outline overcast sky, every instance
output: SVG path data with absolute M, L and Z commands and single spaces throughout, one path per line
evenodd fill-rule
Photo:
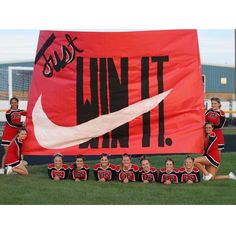
M 201 60 L 202 63 L 214 64 L 229 65 L 234 65 L 234 59 L 235 61 L 234 52 L 234 30 L 200 30 L 198 31 Z M 37 43 L 39 32 L 38 30 L 0 30 L 0 63 L 9 61 L 34 60 Z

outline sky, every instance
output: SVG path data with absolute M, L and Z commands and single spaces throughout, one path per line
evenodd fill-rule
M 198 32 L 199 44 L 201 60 L 202 63 L 213 64 L 219 64 L 231 66 L 233 65 L 234 67 L 235 55 L 235 48 L 234 50 L 235 45 L 234 40 L 234 30 L 199 30 Z
M 208 29 L 206 30 L 198 30 L 199 45 L 200 51 L 200 55 L 202 64 L 212 64 L 234 66 L 234 62 L 235 58 L 234 53 L 234 30 L 227 29 L 223 30 L 212 30 Z M 13 61 L 23 61 L 34 60 L 39 32 L 39 30 L 0 30 L 0 63 L 4 62 Z

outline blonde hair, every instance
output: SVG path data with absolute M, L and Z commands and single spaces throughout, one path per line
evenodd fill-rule
M 60 157 L 62 160 L 63 156 L 61 153 L 57 153 L 55 154 L 54 155 L 54 159 L 58 157 Z

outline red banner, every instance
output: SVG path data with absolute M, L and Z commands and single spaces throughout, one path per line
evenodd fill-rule
M 203 88 L 197 36 L 197 30 L 170 30 L 166 31 L 120 32 L 75 32 L 41 31 L 40 33 L 27 111 L 26 126 L 28 130 L 28 137 L 24 146 L 23 154 L 40 155 L 50 155 L 60 151 L 63 155 L 75 154 L 100 154 L 104 152 L 111 154 L 121 154 L 125 152 L 132 154 L 185 153 L 201 153 L 203 146 L 203 125 L 204 121 Z

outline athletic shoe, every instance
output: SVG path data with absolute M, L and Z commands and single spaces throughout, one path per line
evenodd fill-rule
M 236 180 L 236 177 L 233 172 L 230 172 L 229 174 L 229 178 L 233 180 Z
M 205 180 L 205 175 L 203 173 L 202 179 Z
M 213 176 L 210 172 L 206 177 L 205 175 L 203 180 L 205 181 L 209 181 Z
M 4 169 L 2 167 L 0 170 L 0 174 L 4 174 Z
M 8 175 L 12 173 L 13 171 L 12 172 L 12 167 L 11 166 L 7 166 L 6 171 L 7 176 Z

